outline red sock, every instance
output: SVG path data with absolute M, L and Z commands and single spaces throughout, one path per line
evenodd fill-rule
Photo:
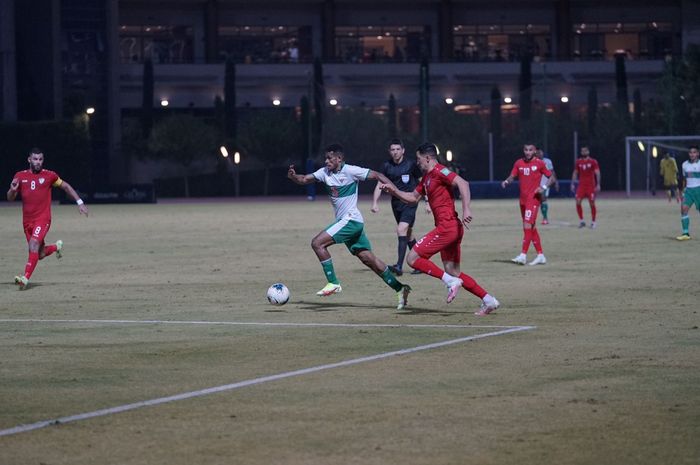
M 57 248 L 58 247 L 54 244 L 50 244 L 52 245 L 47 245 L 43 247 L 44 256 L 39 259 L 49 256 L 55 252 L 56 252 Z
M 533 228 L 532 231 L 532 240 L 534 247 L 538 254 L 542 254 L 543 252 L 540 237 L 537 228 Z
M 39 259 L 39 256 L 38 252 L 29 252 L 28 261 L 25 266 L 25 272 L 24 274 L 27 279 L 29 279 L 34 271 Z
M 463 282 L 463 288 L 465 289 L 474 295 L 482 299 L 487 293 L 483 288 L 479 286 L 475 280 L 470 276 L 464 273 L 460 273 L 459 277 Z
M 529 227 L 524 229 L 524 235 L 522 245 L 521 253 L 526 255 L 532 240 L 532 228 L 529 228 Z
M 434 277 L 440 279 L 444 276 L 444 271 L 441 269 L 431 261 L 425 258 L 419 257 L 413 263 L 412 267 L 426 274 Z
M 578 214 L 580 220 L 582 221 L 583 219 L 583 210 L 581 205 L 579 204 L 576 205 L 576 210 Z
M 596 219 L 596 212 L 597 212 L 596 208 L 595 203 L 591 202 L 591 211 L 592 221 L 595 221 Z

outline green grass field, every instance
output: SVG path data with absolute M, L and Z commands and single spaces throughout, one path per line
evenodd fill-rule
M 312 237 L 333 220 L 328 201 L 256 200 L 124 206 L 91 206 L 90 218 L 80 217 L 75 206 L 55 206 L 49 241 L 65 240 L 64 259 L 48 258 L 39 263 L 29 289 L 20 293 L 11 279 L 23 269 L 27 254 L 18 205 L 0 207 L 0 464 L 434 464 L 698 464 L 700 460 L 700 332 L 697 240 L 679 243 L 679 208 L 660 199 L 619 200 L 599 199 L 599 229 L 578 230 L 573 200 L 552 200 L 550 226 L 539 227 L 549 264 L 537 267 L 517 266 L 508 261 L 518 253 L 522 234 L 516 200 L 473 201 L 474 222 L 463 243 L 463 268 L 500 300 L 503 307 L 485 319 L 473 315 L 480 301 L 464 291 L 448 306 L 442 283 L 425 275 L 400 278 L 414 288 L 407 311 L 397 312 L 394 292 L 340 245 L 331 249 L 344 293 L 324 299 L 314 296 L 325 280 L 309 244 Z M 360 204 L 376 255 L 391 264 L 396 258 L 394 224 L 388 202 L 373 216 L 366 197 Z M 186 393 L 203 395 L 11 433 L 17 427 Z M 264 299 L 267 287 L 278 280 L 287 284 L 293 296 L 287 306 L 273 307 Z M 432 228 L 432 219 L 421 212 L 415 228 L 419 235 Z M 691 212 L 691 232 L 700 238 L 700 215 Z M 455 343 L 432 348 L 428 345 L 447 341 Z M 201 391 L 224 385 L 222 392 Z

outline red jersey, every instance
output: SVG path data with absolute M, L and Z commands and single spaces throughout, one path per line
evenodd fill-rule
M 452 182 L 458 175 L 439 163 L 434 168 L 422 177 L 420 184 L 416 187 L 416 191 L 421 195 L 427 195 L 427 199 L 434 216 L 435 225 L 443 224 L 458 220 L 458 215 L 455 209 L 454 196 Z
M 581 157 L 576 160 L 575 167 L 579 180 L 579 188 L 592 190 L 596 187 L 595 171 L 600 169 L 597 161 L 590 157 Z
M 23 221 L 34 220 L 38 218 L 49 220 L 51 219 L 51 191 L 52 187 L 59 187 L 63 182 L 55 172 L 49 170 L 43 169 L 38 173 L 33 173 L 30 168 L 16 173 L 13 179 L 17 179 L 19 183 L 18 191 L 21 196 L 23 211 Z
M 519 179 L 520 196 L 521 204 L 525 200 L 533 199 L 537 190 L 541 185 L 541 180 L 543 176 L 549 177 L 553 174 L 546 166 L 543 160 L 533 156 L 528 162 L 525 158 L 519 158 L 514 164 L 510 176 Z

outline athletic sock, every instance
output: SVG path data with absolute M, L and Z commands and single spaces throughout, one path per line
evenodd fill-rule
M 384 271 L 380 275 L 384 282 L 397 292 L 401 291 L 404 285 L 396 279 L 387 266 Z
M 409 250 L 414 248 L 413 247 L 416 245 L 417 242 L 416 239 L 413 239 L 407 243 Z
M 576 206 L 576 210 L 580 220 L 583 221 L 583 210 L 582 205 L 578 204 Z
M 544 220 L 548 220 L 548 204 L 549 203 L 545 202 L 541 204 L 541 209 L 543 217 Z
M 328 259 L 321 262 L 322 267 L 327 279 L 329 283 L 336 284 L 340 284 L 335 274 L 333 265 L 331 257 Z
M 424 258 L 420 257 L 415 260 L 413 264 L 413 268 L 433 277 L 440 279 L 444 276 L 444 271 L 441 269 L 431 261 Z
M 39 258 L 41 259 L 47 257 L 53 254 L 57 250 L 57 246 L 54 244 L 50 244 L 52 245 L 48 245 L 44 246 L 43 250 L 44 254 L 44 257 Z
M 595 203 L 591 203 L 591 221 L 594 222 L 596 221 L 596 215 L 597 211 Z
M 538 254 L 542 254 L 543 252 L 541 244 L 541 240 L 537 228 L 533 228 L 531 233 L 532 237 L 532 242 L 535 249 Z
M 477 283 L 472 277 L 464 273 L 460 273 L 459 277 L 463 282 L 463 288 L 481 299 L 488 293 L 481 287 Z
M 26 263 L 25 268 L 24 276 L 28 279 L 30 278 L 35 269 L 39 259 L 39 255 L 38 252 L 29 252 L 28 258 L 28 262 Z
M 398 236 L 398 259 L 396 264 L 398 268 L 402 268 L 408 244 L 407 236 Z
M 530 244 L 532 240 L 532 233 L 533 229 L 528 227 L 529 228 L 524 228 L 524 233 L 521 251 L 521 253 L 526 255 L 528 251 Z
M 682 231 L 684 235 L 689 235 L 689 215 L 686 215 L 681 217 Z

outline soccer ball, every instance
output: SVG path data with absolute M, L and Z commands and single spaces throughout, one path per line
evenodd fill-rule
M 270 303 L 274 305 L 283 305 L 287 303 L 290 297 L 290 291 L 284 284 L 280 283 L 275 283 L 268 288 L 267 293 L 267 298 Z

